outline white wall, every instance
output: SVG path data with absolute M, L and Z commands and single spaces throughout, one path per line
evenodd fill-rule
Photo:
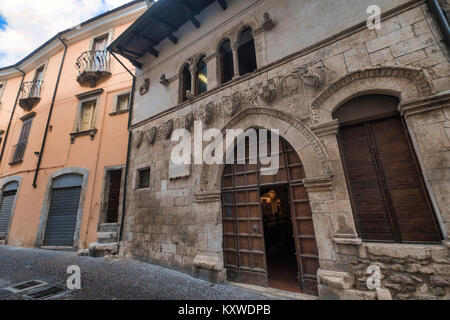
M 364 21 L 368 17 L 366 10 L 369 5 L 379 5 L 384 12 L 409 1 L 407 0 L 228 0 L 228 9 L 224 12 L 215 1 L 197 17 L 201 24 L 200 29 L 196 29 L 191 22 L 187 22 L 175 34 L 178 39 L 178 44 L 174 44 L 167 39 L 162 42 L 156 48 L 160 53 L 158 59 L 148 53 L 144 58 L 144 66 L 142 71 L 138 71 L 138 89 L 146 77 L 151 80 L 150 91 L 142 97 L 137 92 L 133 123 L 140 122 L 178 104 L 178 81 L 172 82 L 170 86 L 165 87 L 159 83 L 160 75 L 165 74 L 167 79 L 177 75 L 182 64 L 189 58 L 202 52 L 208 56 L 214 54 L 218 44 L 225 34 L 242 23 L 253 21 L 259 26 L 263 19 L 263 13 L 268 12 L 276 24 L 274 29 L 265 33 L 266 55 L 267 63 L 271 63 Z M 208 70 L 209 75 L 217 70 Z

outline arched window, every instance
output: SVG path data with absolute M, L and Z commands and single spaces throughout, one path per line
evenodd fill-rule
M 339 133 L 339 143 L 348 184 L 349 192 L 356 224 L 360 236 L 364 241 L 440 243 L 441 237 L 440 231 L 407 130 L 405 123 L 397 110 L 399 98 L 383 95 L 366 95 L 354 99 L 344 104 L 334 113 L 334 117 L 338 119 L 340 124 Z
M 181 72 L 180 87 L 180 103 L 181 103 L 187 100 L 186 90 L 191 90 L 191 74 L 188 63 L 183 68 Z
M 225 83 L 233 79 L 234 75 L 234 67 L 233 54 L 231 46 L 231 42 L 228 38 L 228 40 L 223 41 L 219 49 L 220 71 L 221 83 Z
M 239 60 L 239 72 L 241 76 L 252 72 L 257 69 L 256 53 L 255 48 L 254 40 L 252 34 L 252 28 L 245 28 L 242 32 L 239 38 L 238 56 Z
M 197 63 L 196 68 L 196 95 L 199 95 L 206 92 L 207 90 L 207 81 L 208 83 L 207 76 L 207 65 L 205 61 L 203 56 Z

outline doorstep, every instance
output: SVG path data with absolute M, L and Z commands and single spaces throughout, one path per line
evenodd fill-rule
M 310 295 L 302 293 L 296 293 L 269 287 L 264 287 L 253 285 L 229 281 L 225 281 L 227 284 L 240 287 L 248 290 L 257 292 L 278 300 L 320 300 L 317 296 Z

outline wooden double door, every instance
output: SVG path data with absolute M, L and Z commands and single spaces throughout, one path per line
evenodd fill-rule
M 292 223 L 298 271 L 298 285 L 303 292 L 317 295 L 317 271 L 319 267 L 319 260 L 311 210 L 308 195 L 303 183 L 305 176 L 304 168 L 295 150 L 285 140 L 280 137 L 279 162 L 280 166 L 277 175 L 262 175 L 260 163 L 250 165 L 247 153 L 245 165 L 237 163 L 226 165 L 222 179 L 223 242 L 224 262 L 227 272 L 227 278 L 232 281 L 268 286 L 267 258 L 265 245 L 263 219 L 261 204 L 261 190 L 282 185 L 287 186 L 289 191 L 289 205 Z

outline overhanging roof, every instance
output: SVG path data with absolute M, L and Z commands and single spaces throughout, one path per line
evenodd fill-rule
M 157 57 L 159 53 L 155 48 L 161 41 L 167 38 L 175 44 L 179 41 L 174 34 L 182 25 L 189 21 L 196 27 L 200 29 L 200 22 L 195 18 L 199 13 L 214 2 L 217 2 L 223 10 L 227 10 L 227 2 L 224 0 L 160 0 L 155 3 L 138 19 L 108 47 L 109 51 L 117 53 L 125 57 L 137 67 L 141 68 L 138 59 L 148 52 Z

